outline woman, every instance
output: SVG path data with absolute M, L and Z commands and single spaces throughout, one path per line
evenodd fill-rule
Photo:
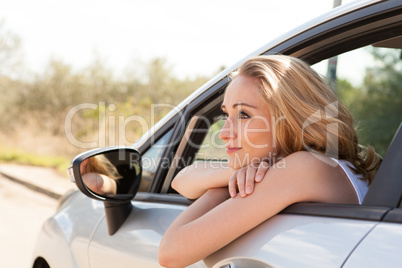
M 112 196 L 117 194 L 118 179 L 121 177 L 114 165 L 103 155 L 97 155 L 86 159 L 82 162 L 80 167 L 81 171 L 82 178 L 86 186 L 92 191 L 99 194 L 103 195 L 107 195 Z
M 252 58 L 241 65 L 226 90 L 222 106 L 223 117 L 226 121 L 219 136 L 226 144 L 229 159 L 228 165 L 217 168 L 193 165 L 178 174 L 172 183 L 172 187 L 188 198 L 199 198 L 173 222 L 166 232 L 161 242 L 159 252 L 159 261 L 162 266 L 171 267 L 183 267 L 196 262 L 204 258 L 276 214 L 288 206 L 298 202 L 313 202 L 361 204 L 378 164 L 373 149 L 359 148 L 352 117 L 343 105 L 339 103 L 334 92 L 309 65 L 296 58 L 278 55 L 272 55 Z

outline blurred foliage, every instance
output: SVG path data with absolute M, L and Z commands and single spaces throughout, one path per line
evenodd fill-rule
M 5 161 L 18 161 L 35 163 L 34 159 L 38 159 L 43 155 L 56 155 L 69 158 L 80 152 L 89 149 L 78 146 L 67 139 L 66 131 L 70 131 L 76 140 L 84 143 L 95 142 L 92 147 L 120 145 L 130 145 L 177 104 L 207 81 L 207 77 L 177 78 L 165 58 L 155 58 L 145 63 L 135 63 L 127 69 L 124 75 L 117 77 L 99 57 L 86 67 L 78 70 L 58 59 L 50 59 L 46 69 L 41 73 L 30 73 L 20 63 L 21 49 L 19 37 L 4 29 L 4 23 L 0 21 L 0 115 L 0 157 Z M 400 55 L 400 50 L 387 50 L 386 54 L 382 50 L 374 49 L 371 52 L 376 62 L 376 66 L 366 70 L 364 82 L 361 86 L 355 87 L 346 80 L 338 79 L 338 93 L 341 100 L 349 107 L 357 122 L 360 143 L 373 146 L 381 154 L 385 153 L 390 141 L 401 121 L 402 109 L 402 69 Z M 219 121 L 209 133 L 217 145 L 222 144 L 215 134 L 219 125 Z M 71 122 L 65 121 L 72 110 Z M 214 157 L 201 150 L 205 157 Z M 23 160 L 25 153 L 30 160 Z M 9 148 L 19 148 L 14 152 Z
M 14 163 L 24 165 L 29 165 L 45 167 L 53 168 L 57 170 L 61 174 L 66 175 L 66 169 L 69 167 L 71 159 L 63 157 L 57 156 L 48 156 L 38 155 L 34 153 L 22 150 L 17 148 L 7 147 L 0 147 L 0 163 Z
M 44 73 L 35 75 L 33 81 L 14 80 L 4 76 L 0 81 L 0 91 L 3 97 L 0 104 L 2 114 L 8 114 L 0 118 L 0 124 L 3 134 L 9 135 L 25 126 L 40 128 L 40 132 L 47 132 L 59 137 L 65 134 L 66 116 L 73 109 L 77 109 L 72 118 L 71 126 L 74 137 L 86 141 L 92 140 L 97 137 L 99 132 L 105 133 L 107 135 L 99 138 L 108 140 L 103 145 L 117 145 L 118 139 L 110 140 L 111 131 L 115 129 L 130 137 L 130 144 L 136 140 L 155 123 L 171 110 L 176 105 L 191 93 L 208 80 L 204 77 L 197 77 L 193 79 L 179 79 L 173 76 L 164 59 L 153 59 L 147 65 L 147 73 L 140 80 L 133 75 L 118 80 L 99 60 L 82 70 L 74 71 L 72 67 L 58 60 L 51 60 Z M 83 104 L 89 104 L 91 108 L 79 108 Z M 141 117 L 133 120 L 133 114 Z M 160 107 L 155 108 L 154 104 L 159 104 Z M 135 125 L 137 121 L 137 128 L 129 125 Z
M 196 156 L 196 160 L 224 160 L 228 158 L 226 151 L 226 145 L 224 141 L 219 138 L 220 131 L 224 125 L 225 121 L 220 119 L 213 123 L 210 127 L 201 147 Z
M 96 141 L 93 147 L 120 145 L 129 145 L 139 139 L 141 135 L 190 94 L 207 81 L 208 77 L 177 78 L 173 73 L 166 59 L 156 58 L 144 63 L 136 62 L 122 75 L 118 77 L 107 67 L 107 63 L 97 58 L 86 67 L 78 70 L 58 59 L 50 59 L 46 68 L 42 73 L 30 73 L 25 69 L 20 69 L 20 74 L 30 74 L 24 77 L 10 74 L 6 71 L 20 54 L 20 42 L 17 36 L 4 30 L 0 22 L 0 114 L 0 146 L 2 155 L 6 155 L 3 145 L 12 145 L 37 154 L 56 155 L 71 157 L 89 148 L 81 148 L 67 139 L 67 132 L 71 132 L 74 139 L 84 143 Z M 71 123 L 66 121 L 70 112 Z M 11 160 L 10 156 L 3 158 Z
M 349 108 L 357 123 L 359 142 L 364 145 L 372 145 L 378 153 L 384 156 L 392 139 L 402 120 L 402 73 L 401 50 L 397 49 L 388 49 L 372 48 L 370 52 L 374 60 L 375 66 L 366 69 L 365 76 L 361 87 L 354 87 L 346 80 L 338 79 L 338 94 L 340 98 Z

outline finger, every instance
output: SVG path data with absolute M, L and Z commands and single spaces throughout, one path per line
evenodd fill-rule
M 229 193 L 232 198 L 236 197 L 237 189 L 237 175 L 238 171 L 235 171 L 232 175 L 230 179 L 229 180 L 228 187 Z
M 237 174 L 237 185 L 239 192 L 239 193 L 241 197 L 245 197 L 246 196 L 245 189 L 246 172 L 246 168 L 242 168 L 241 170 L 240 168 Z
M 249 166 L 247 169 L 246 176 L 246 180 L 245 191 L 247 195 L 251 194 L 253 192 L 254 188 L 255 179 L 257 168 L 252 166 Z
M 262 161 L 259 165 L 258 170 L 256 172 L 255 177 L 255 181 L 258 182 L 262 181 L 262 180 L 264 177 L 269 168 L 269 163 L 265 161 Z

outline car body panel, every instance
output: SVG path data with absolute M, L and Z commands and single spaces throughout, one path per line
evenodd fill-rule
M 361 267 L 385 267 L 389 268 L 394 267 L 401 267 L 402 263 L 402 254 L 401 250 L 402 240 L 402 223 L 390 223 L 384 222 L 377 225 L 358 246 L 345 264 L 344 268 Z
M 76 267 L 85 268 L 89 267 L 88 256 L 88 247 L 93 233 L 96 229 L 99 223 L 105 216 L 103 203 L 88 198 L 78 191 L 69 196 L 68 206 L 64 205 L 57 212 L 57 213 L 45 222 L 39 235 L 35 249 L 34 256 L 40 256 L 46 259 L 46 260 L 51 267 Z
M 294 266 L 301 267 L 340 267 L 354 248 L 378 222 L 372 221 L 349 220 L 325 217 L 315 217 L 296 215 L 277 215 L 236 240 L 224 248 L 204 259 L 205 264 L 199 262 L 191 267 L 212 267 L 223 259 L 244 258 L 259 260 L 269 265 L 284 267 Z M 159 267 L 157 259 L 158 247 L 163 235 L 168 227 L 173 221 L 186 207 L 181 205 L 171 205 L 141 202 L 132 202 L 134 207 L 128 218 L 121 228 L 112 236 L 108 235 L 106 221 L 102 220 L 93 237 L 89 249 L 89 258 L 91 267 L 109 267 L 113 265 L 120 267 L 127 267 L 135 264 L 141 267 Z
M 210 267 L 223 259 L 229 259 L 231 260 L 245 258 L 260 260 L 274 267 L 341 267 L 343 263 L 347 258 L 349 254 L 364 236 L 375 226 L 376 222 L 372 222 L 321 217 L 315 217 L 296 215 L 277 215 L 262 224 L 236 240 L 224 248 L 218 251 L 205 259 L 206 264 Z
M 43 258 L 51 267 L 68 268 L 76 268 L 81 267 L 86 268 L 89 266 L 84 264 L 85 265 L 79 266 L 73 262 L 74 257 L 72 255 L 69 245 L 64 238 L 64 234 L 60 227 L 60 222 L 55 221 L 53 217 L 44 223 L 40 232 L 37 239 L 33 254 L 34 258 L 32 264 L 39 258 Z M 65 223 L 61 223 L 62 225 Z
M 109 267 L 113 265 L 120 267 L 138 265 L 142 267 L 160 267 L 157 258 L 159 242 L 170 223 L 188 206 L 180 205 L 133 201 L 133 210 L 121 228 L 112 236 L 108 235 L 102 202 L 90 200 L 86 196 L 81 196 L 63 210 L 59 211 L 44 227 L 47 231 L 56 229 L 60 226 L 67 227 L 58 233 L 63 235 L 63 241 L 59 241 L 54 235 L 40 241 L 49 240 L 55 245 L 53 254 L 56 260 L 64 259 L 59 252 L 72 252 L 66 267 Z M 336 218 L 281 214 L 272 218 L 231 243 L 227 246 L 191 267 L 212 267 L 218 263 L 231 263 L 240 260 L 257 260 L 266 265 L 288 267 L 288 266 L 315 267 L 324 265 L 326 267 L 340 267 L 350 253 L 378 222 L 374 221 L 365 221 Z M 90 241 L 79 233 L 89 234 L 92 227 L 95 231 Z M 87 222 L 88 218 L 93 220 L 91 224 Z
M 119 230 L 112 236 L 107 234 L 107 225 L 105 220 L 102 220 L 91 242 L 89 249 L 89 259 L 92 267 L 130 267 L 134 266 L 143 267 L 160 267 L 158 260 L 158 249 L 161 238 L 171 223 L 186 207 L 182 205 L 172 205 L 142 202 L 137 202 L 133 201 L 133 209 L 125 222 Z M 202 265 L 194 265 L 194 267 L 206 267 Z

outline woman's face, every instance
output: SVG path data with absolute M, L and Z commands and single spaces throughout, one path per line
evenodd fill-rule
M 265 100 L 259 90 L 255 79 L 244 76 L 237 76 L 230 84 L 226 90 L 224 100 L 222 105 L 223 117 L 226 121 L 220 133 L 219 138 L 225 142 L 229 159 L 229 164 L 232 168 L 237 169 L 252 163 L 257 163 L 264 159 L 273 157 L 276 150 L 274 143 L 269 105 Z

